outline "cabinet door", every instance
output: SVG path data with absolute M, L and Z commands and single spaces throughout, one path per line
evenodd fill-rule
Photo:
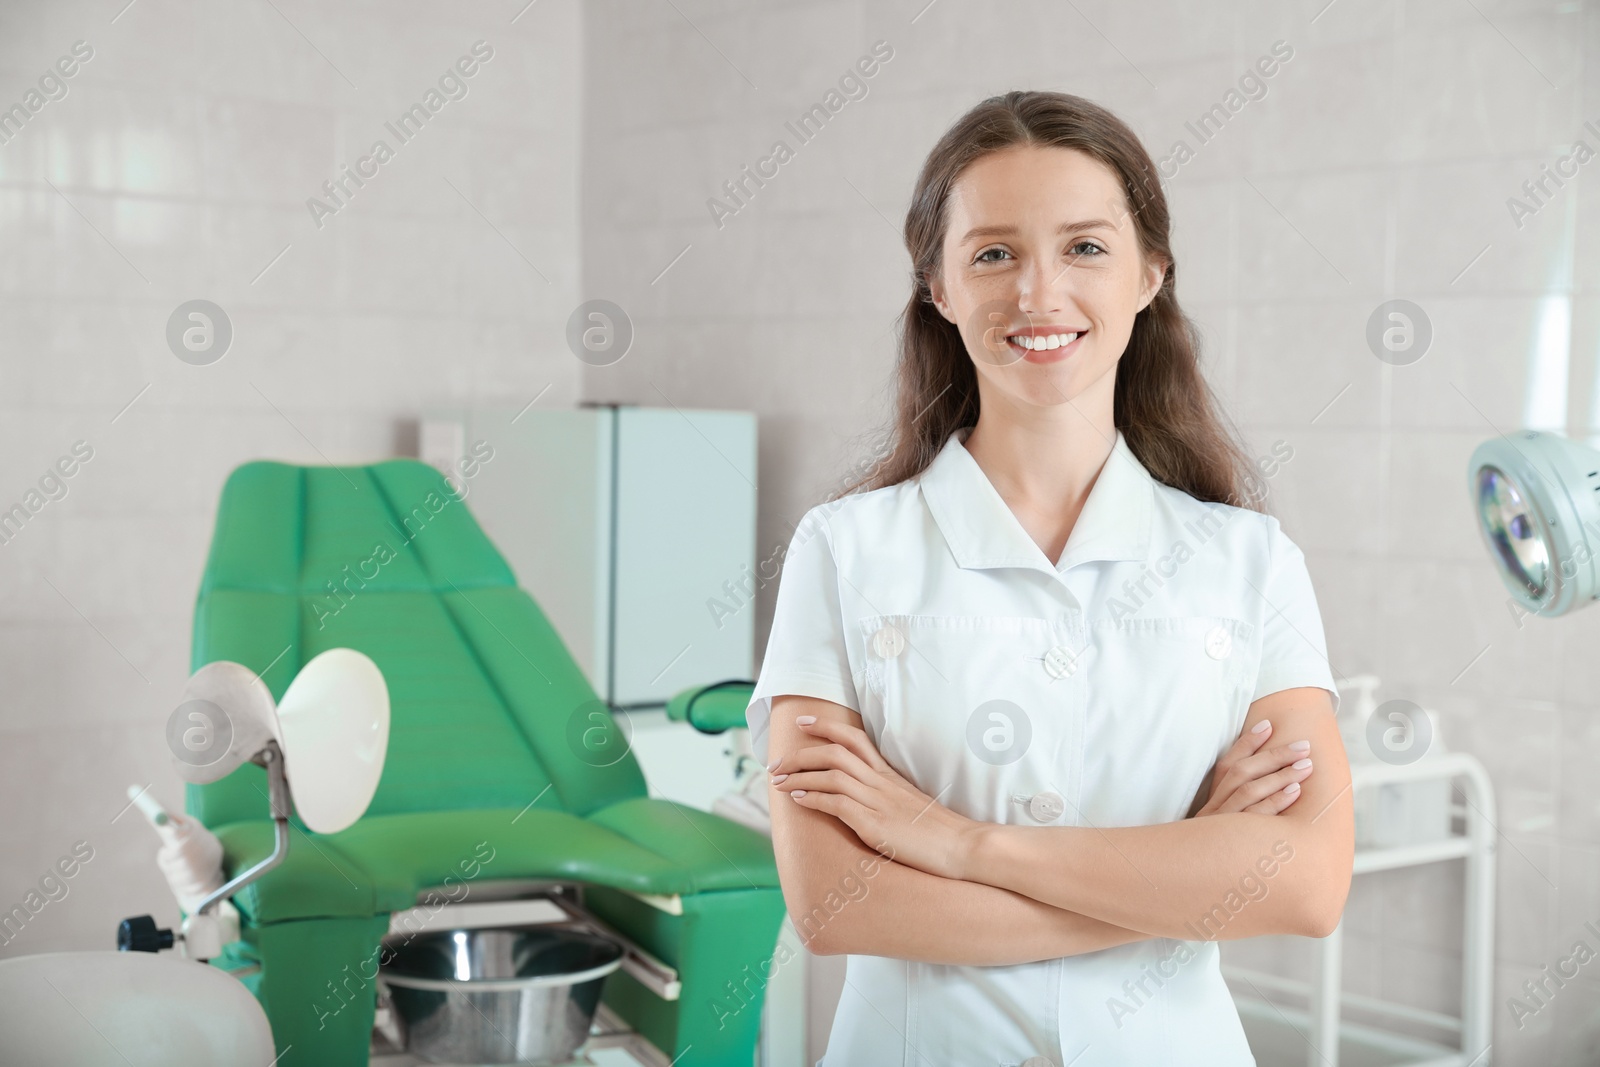
M 612 701 L 621 706 L 662 702 L 684 687 L 726 679 L 752 677 L 754 596 L 760 579 L 755 572 L 756 423 L 753 413 L 622 407 L 617 411 L 615 585 Z
M 466 414 L 466 448 L 493 446 L 493 455 L 466 484 L 468 507 L 514 571 L 519 583 L 538 603 L 597 692 L 603 696 L 609 670 L 610 538 L 611 526 L 612 414 L 608 409 L 548 410 L 486 406 Z

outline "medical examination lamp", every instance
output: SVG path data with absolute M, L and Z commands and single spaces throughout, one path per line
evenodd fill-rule
M 1474 451 L 1469 462 L 1469 489 L 1481 531 L 1502 579 L 1517 604 L 1533 615 L 1559 616 L 1591 604 L 1600 594 L 1600 452 L 1552 433 L 1525 431 L 1484 441 Z
M 215 782 L 249 761 L 265 768 L 276 843 L 271 854 L 208 895 L 183 922 L 183 936 L 188 957 L 205 961 L 219 954 L 223 945 L 239 937 L 237 912 L 219 907 L 221 903 L 283 862 L 289 848 L 291 813 L 297 811 L 307 827 L 318 834 L 336 833 L 357 821 L 372 801 L 385 761 L 389 729 L 389 699 L 383 675 L 370 658 L 350 648 L 335 648 L 316 656 L 297 674 L 278 704 L 254 672 L 235 662 L 215 661 L 194 672 L 186 686 L 184 707 L 221 754 L 203 763 L 175 755 L 174 763 L 185 781 L 201 785 Z M 152 919 L 142 916 L 124 921 L 118 947 L 148 951 L 172 946 L 172 932 L 156 930 Z

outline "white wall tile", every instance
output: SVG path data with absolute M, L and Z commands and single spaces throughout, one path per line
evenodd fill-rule
M 120 917 L 150 911 L 169 923 L 176 913 L 152 859 L 157 841 L 134 814 L 110 824 L 129 782 L 151 783 L 165 802 L 181 807 L 183 793 L 164 750 L 163 726 L 188 674 L 192 612 L 223 482 L 235 466 L 261 457 L 309 464 L 376 462 L 415 447 L 414 421 L 424 405 L 523 402 L 548 385 L 550 403 L 576 404 L 581 365 L 564 350 L 563 326 L 578 298 L 581 9 L 569 0 L 544 0 L 513 26 L 504 5 L 262 4 L 157 4 L 27 4 L 7 9 L 0 41 L 0 101 L 22 91 L 78 37 L 92 41 L 97 54 L 0 152 L 0 312 L 8 327 L 0 357 L 0 508 L 11 508 L 80 437 L 96 454 L 0 551 L 0 678 L 0 806 L 38 816 L 7 821 L 0 899 L 10 903 L 74 836 L 91 832 L 99 855 L 72 893 L 0 954 L 107 947 Z M 496 57 L 319 230 L 304 203 L 384 132 L 382 123 L 433 85 L 444 68 L 479 39 L 494 40 Z M 233 344 L 219 363 L 193 367 L 168 350 L 166 324 L 179 303 L 201 296 L 221 305 L 233 324 Z M 548 282 L 535 277 L 505 240 L 545 266 Z M 447 176 L 494 222 L 492 226 L 444 182 Z

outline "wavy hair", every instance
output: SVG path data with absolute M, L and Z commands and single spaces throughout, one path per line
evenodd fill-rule
M 1260 479 L 1247 453 L 1223 423 L 1217 399 L 1198 367 L 1199 335 L 1175 296 L 1176 270 L 1169 243 L 1170 214 L 1155 167 L 1135 133 L 1110 111 L 1082 97 L 1058 92 L 1018 90 L 984 100 L 959 119 L 932 149 L 918 177 L 904 226 L 904 240 L 912 261 L 914 289 L 901 316 L 894 416 L 880 462 L 860 471 L 830 499 L 905 482 L 925 471 L 954 431 L 976 425 L 980 402 L 976 372 L 958 327 L 944 318 L 933 303 L 929 283 L 940 271 L 950 189 L 967 168 L 986 155 L 1017 145 L 1073 148 L 1107 165 L 1120 178 L 1143 255 L 1169 264 L 1157 295 L 1137 315 L 1115 375 L 1114 424 L 1154 478 L 1204 501 L 1221 502 L 1261 511 Z

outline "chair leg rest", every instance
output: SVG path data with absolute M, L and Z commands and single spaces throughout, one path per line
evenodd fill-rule
M 249 983 L 269 1018 L 279 1059 L 274 1067 L 366 1067 L 376 1006 L 375 978 L 379 964 L 380 941 L 388 929 L 388 915 L 365 918 L 307 919 L 247 928 L 243 936 L 261 962 L 261 971 Z
M 591 886 L 585 889 L 585 905 L 592 913 L 677 970 L 683 987 L 678 1001 L 663 1001 L 622 971 L 608 978 L 603 1000 L 679 1067 L 752 1067 L 758 1038 L 766 983 L 778 968 L 794 960 L 778 947 L 778 935 L 786 907 L 778 888 L 711 892 L 682 897 L 684 915 L 672 916 L 619 892 Z

